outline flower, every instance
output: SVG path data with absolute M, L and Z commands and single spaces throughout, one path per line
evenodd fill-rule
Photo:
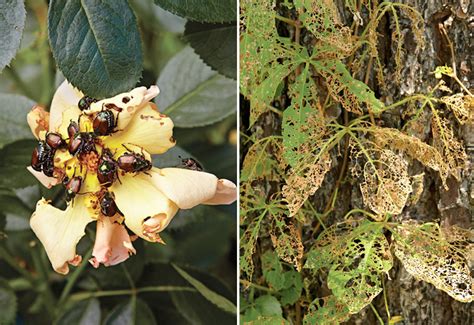
M 43 245 L 55 271 L 62 274 L 69 273 L 69 264 L 76 265 L 83 259 L 76 252 L 76 245 L 84 235 L 86 225 L 96 220 L 96 237 L 90 262 L 94 267 L 115 265 L 124 261 L 135 252 L 132 242 L 138 237 L 151 242 L 164 243 L 159 234 L 167 227 L 179 209 L 189 209 L 199 204 L 230 204 L 236 200 L 236 187 L 234 183 L 194 168 L 184 165 L 179 168 L 156 168 L 151 165 L 151 155 L 164 153 L 175 145 L 172 120 L 159 112 L 156 105 L 149 101 L 160 93 L 157 86 L 135 88 L 129 92 L 98 101 L 84 95 L 65 80 L 58 88 L 53 98 L 49 114 L 41 107 L 35 106 L 28 115 L 27 120 L 33 133 L 39 142 L 32 155 L 32 164 L 27 168 L 47 188 L 64 183 L 68 203 L 64 211 L 51 205 L 50 201 L 43 198 L 38 203 L 30 221 L 31 227 Z M 136 235 L 129 235 L 128 229 Z

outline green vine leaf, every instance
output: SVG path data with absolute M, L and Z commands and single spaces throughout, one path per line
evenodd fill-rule
M 188 21 L 185 28 L 184 37 L 190 44 L 203 61 L 216 71 L 225 76 L 236 80 L 237 72 L 237 28 L 236 24 L 216 24 L 200 23 Z
M 308 311 L 303 320 L 303 325 L 321 324 L 338 325 L 346 321 L 350 318 L 349 308 L 343 303 L 339 302 L 334 295 L 332 295 L 327 297 L 315 299 L 310 305 Z
M 385 237 L 383 224 L 364 221 L 355 226 L 349 221 L 344 223 L 337 224 L 326 230 L 318 237 L 316 247 L 309 251 L 305 267 L 316 271 L 322 268 L 329 268 L 327 283 L 339 303 L 346 304 L 351 314 L 357 313 L 370 303 L 382 290 L 381 277 L 393 267 L 393 261 L 388 242 Z
M 141 76 L 143 58 L 140 35 L 135 16 L 126 0 L 107 0 L 99 2 L 90 0 L 64 2 L 66 1 L 51 0 L 48 15 L 48 28 L 51 47 L 59 68 L 69 82 L 89 96 L 100 98 L 110 97 L 119 93 L 127 91 L 134 87 Z
M 237 104 L 236 95 L 236 82 L 221 75 L 214 71 L 202 62 L 198 55 L 196 55 L 190 47 L 186 47 L 169 61 L 162 71 L 157 81 L 157 85 L 161 88 L 161 94 L 155 99 L 159 109 L 172 118 L 176 127 L 194 127 L 212 124 L 223 119 L 231 114 L 235 113 L 235 108 Z
M 20 46 L 21 39 L 25 23 L 26 15 L 24 1 L 20 0 L 7 0 L 0 3 L 0 72 L 11 62 Z
M 154 0 L 157 5 L 175 14 L 188 19 L 201 22 L 210 22 L 214 23 L 236 21 L 237 19 L 237 5 L 235 0 L 207 0 L 203 1 L 195 0 Z

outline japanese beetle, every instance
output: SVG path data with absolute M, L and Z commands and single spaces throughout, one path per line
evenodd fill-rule
M 109 217 L 114 216 L 117 212 L 120 213 L 112 196 L 107 190 L 103 195 L 100 200 L 100 208 L 103 215 Z
M 99 160 L 98 164 L 97 173 L 97 177 L 101 185 L 107 187 L 111 186 L 117 177 L 117 162 L 113 161 L 112 155 L 109 150 L 105 149 L 104 150 Z
M 65 184 L 66 192 L 66 201 L 70 201 L 79 193 L 82 183 L 82 177 L 80 176 L 75 176 L 77 177 L 72 177 L 70 180 L 67 176 L 63 181 L 64 186 Z
M 88 96 L 85 96 L 81 98 L 78 103 L 78 106 L 81 111 L 89 109 L 91 104 L 95 102 L 97 102 L 97 100 Z
M 33 151 L 31 161 L 31 165 L 34 170 L 38 171 L 42 171 L 47 176 L 53 176 L 54 168 L 53 160 L 54 158 L 55 150 L 50 147 L 45 141 L 39 141 L 37 147 Z
M 140 154 L 132 152 L 128 152 L 120 156 L 117 161 L 118 167 L 126 172 L 139 172 L 151 170 L 152 166 L 151 162 L 146 159 L 143 154 Z
M 56 149 L 60 148 L 65 146 L 66 143 L 65 142 L 58 133 L 48 133 L 46 136 L 46 142 L 51 148 Z
M 100 136 L 104 136 L 109 134 L 112 133 L 116 125 L 116 122 L 115 117 L 112 111 L 110 110 L 103 110 L 99 112 L 98 112 L 95 117 L 93 121 L 93 129 L 95 134 Z
M 192 170 L 197 171 L 202 171 L 203 169 L 202 167 L 195 159 L 191 158 L 182 158 L 181 161 L 182 162 L 181 167 L 183 168 Z
M 71 120 L 69 125 L 67 129 L 68 134 L 69 138 L 70 139 L 74 138 L 74 136 L 78 133 L 80 132 L 79 127 L 77 122 Z
M 94 134 L 85 132 L 80 132 L 82 133 L 76 133 L 72 139 L 70 139 L 68 149 L 70 153 L 70 154 L 75 155 L 77 154 L 88 153 L 96 150 L 95 145 L 96 141 L 95 136 Z

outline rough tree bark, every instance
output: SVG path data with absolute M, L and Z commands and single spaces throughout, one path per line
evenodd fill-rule
M 405 51 L 401 85 L 387 79 L 388 93 L 384 93 L 382 98 L 387 105 L 413 93 L 426 93 L 429 86 L 433 87 L 437 82 L 431 73 L 437 66 L 452 66 L 454 62 L 459 79 L 471 90 L 474 83 L 473 59 L 474 47 L 473 37 L 474 27 L 474 4 L 467 0 L 397 0 L 416 9 L 424 16 L 426 45 L 422 51 L 415 51 L 416 46 L 408 19 L 401 17 L 401 29 L 405 37 L 404 44 Z M 385 281 L 391 316 L 399 315 L 403 317 L 403 324 L 474 324 L 474 303 L 467 304 L 458 302 L 430 284 L 418 281 L 406 272 L 397 260 L 390 274 L 391 281 Z M 458 182 L 452 178 L 448 179 L 449 190 L 445 192 L 436 174 L 415 163 L 412 172 L 425 171 L 424 190 L 423 195 L 416 206 L 405 208 L 399 219 L 413 219 L 425 222 L 439 220 L 441 224 L 458 225 L 468 229 L 473 226 L 474 176 L 472 168 L 462 175 L 463 182 Z M 279 116 L 271 112 L 264 114 L 252 128 L 248 130 L 248 103 L 242 101 L 242 132 L 247 133 L 259 133 L 264 136 L 280 132 L 281 120 Z M 394 42 L 390 39 L 395 27 L 387 14 L 379 26 L 380 42 L 380 51 L 386 67 L 393 70 Z M 329 224 L 339 219 L 349 210 L 349 206 L 362 206 L 361 197 L 350 184 L 343 184 L 340 189 L 340 193 Z M 312 200 L 315 206 L 322 212 L 339 173 L 338 168 L 334 168 L 326 176 L 323 184 Z M 456 131 L 463 140 L 472 164 L 474 160 L 474 127 L 469 124 Z M 379 324 L 370 308 L 365 308 L 362 312 L 352 317 L 348 324 Z M 350 25 L 353 18 L 351 13 L 344 9 L 344 0 L 337 0 L 343 22 Z M 385 125 L 399 127 L 401 122 L 401 115 L 384 116 Z M 385 315 L 385 304 L 381 293 L 373 303 L 381 315 Z M 380 96 L 379 90 L 375 88 L 374 75 L 370 75 L 369 86 Z M 448 85 L 458 92 L 459 87 L 453 82 L 449 81 Z M 430 133 L 427 127 L 424 141 L 430 142 Z M 449 39 L 441 32 L 446 29 Z M 246 147 L 240 152 L 245 156 Z M 288 34 L 294 33 L 289 26 Z M 426 119 L 428 124 L 429 114 Z

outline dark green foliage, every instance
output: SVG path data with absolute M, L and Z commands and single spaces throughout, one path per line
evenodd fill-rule
M 237 73 L 235 66 L 237 59 L 237 27 L 235 23 L 223 24 L 217 24 L 201 23 L 189 21 L 186 25 L 184 36 L 204 62 L 220 73 L 230 78 L 237 79 Z
M 163 69 L 156 83 L 161 88 L 161 94 L 156 98 L 156 102 L 160 110 L 172 118 L 175 126 L 182 127 L 192 127 L 203 126 L 211 124 L 221 120 L 235 112 L 235 108 L 237 103 L 236 94 L 236 82 L 223 76 L 209 68 L 194 52 L 192 48 L 186 47 L 168 62 L 168 63 Z
M 20 46 L 20 43 L 25 23 L 26 13 L 23 0 L 7 0 L 0 3 L 0 72 L 8 65 L 15 55 Z
M 133 88 L 141 76 L 143 55 L 141 45 L 141 39 L 135 16 L 126 0 L 112 1 L 98 1 L 94 0 L 65 2 L 53 0 L 50 5 L 48 15 L 48 28 L 51 47 L 59 68 L 67 79 L 75 86 L 91 97 L 98 98 L 110 97 Z
M 193 21 L 218 23 L 223 22 L 236 21 L 237 13 L 237 4 L 235 0 L 207 0 L 203 1 L 197 0 L 154 0 L 157 5 L 173 13 Z

